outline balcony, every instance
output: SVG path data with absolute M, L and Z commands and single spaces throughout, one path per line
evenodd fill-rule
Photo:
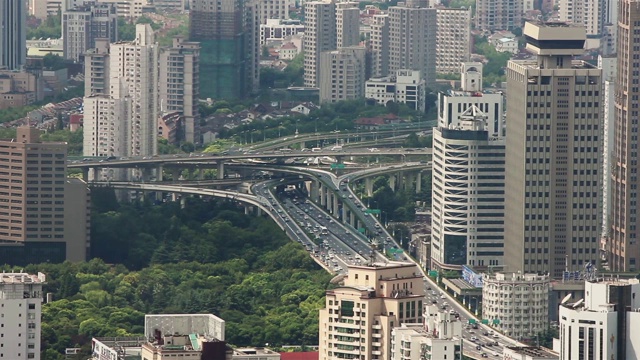
M 382 354 L 382 352 L 378 350 L 375 350 L 371 352 L 373 356 L 374 355 L 381 356 Z
M 372 325 L 372 329 L 377 330 L 381 330 L 382 328 L 383 327 L 379 324 L 374 324 L 376 325 Z
M 372 336 L 372 338 L 378 338 L 378 339 L 382 337 L 382 334 L 378 333 L 373 333 Z

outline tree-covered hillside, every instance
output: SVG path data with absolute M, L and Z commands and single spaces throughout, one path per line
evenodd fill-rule
M 324 305 L 324 294 L 331 276 L 319 268 L 299 244 L 291 242 L 270 219 L 243 215 L 234 204 L 191 199 L 183 210 L 176 203 L 119 205 L 107 191 L 99 190 L 93 195 L 96 200 L 92 224 L 92 253 L 96 258 L 84 264 L 41 264 L 28 266 L 24 270 L 31 273 L 44 272 L 48 279 L 47 291 L 53 293 L 55 301 L 43 306 L 42 344 L 46 359 L 61 359 L 65 348 L 79 346 L 89 352 L 91 336 L 117 336 L 140 335 L 143 331 L 144 313 L 213 313 L 227 321 L 227 341 L 235 345 L 317 344 L 318 328 L 318 309 Z

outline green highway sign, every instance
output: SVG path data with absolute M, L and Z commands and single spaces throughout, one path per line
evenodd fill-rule
M 434 270 L 431 270 L 428 272 L 428 276 L 431 277 L 437 277 L 438 275 L 438 271 Z
M 381 212 L 381 210 L 377 209 L 367 209 L 366 211 L 365 209 L 365 214 L 380 214 Z
M 358 230 L 359 232 L 364 234 L 366 230 L 364 229 L 366 228 L 360 227 L 362 228 L 358 228 Z
M 487 319 L 483 319 L 482 318 L 481 323 L 486 325 L 489 324 L 489 320 Z
M 468 324 L 476 324 L 476 320 L 471 318 L 470 318 L 468 322 L 470 323 Z
M 330 168 L 333 169 L 345 169 L 345 164 L 339 163 L 334 163 L 330 165 Z

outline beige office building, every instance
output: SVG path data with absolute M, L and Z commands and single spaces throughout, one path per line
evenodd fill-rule
M 389 72 L 403 69 L 414 70 L 419 70 L 428 88 L 434 88 L 436 79 L 436 54 L 437 12 L 436 8 L 428 8 L 428 1 L 409 0 L 389 8 Z
M 109 57 L 110 43 L 108 39 L 96 39 L 95 46 L 87 51 L 85 54 L 85 67 L 84 80 L 85 96 L 100 95 L 108 95 L 110 92 L 109 79 L 110 81 Z
M 172 47 L 162 49 L 160 55 L 159 87 L 160 105 L 162 114 L 177 112 L 181 113 L 183 117 L 182 132 L 184 137 L 180 140 L 196 144 L 200 144 L 200 120 L 198 107 L 200 83 L 199 85 L 200 44 L 196 42 L 189 42 L 180 36 L 173 39 Z
M 82 261 L 86 259 L 89 237 L 90 208 L 88 195 L 89 191 L 85 183 L 80 180 L 66 179 L 67 143 L 44 143 L 40 141 L 40 130 L 28 127 L 19 127 L 15 139 L 0 140 L 0 195 L 3 200 L 0 206 L 0 262 L 12 264 L 21 264 L 43 262 Z
M 353 46 L 322 53 L 320 59 L 320 103 L 332 103 L 337 101 L 358 99 L 364 97 L 365 81 L 365 63 L 366 51 L 364 47 Z
M 81 62 L 85 53 L 96 46 L 96 39 L 108 39 L 112 42 L 118 41 L 116 7 L 112 4 L 91 3 L 65 11 L 62 15 L 62 35 L 64 47 L 64 57 L 75 62 Z
M 289 7 L 296 4 L 294 0 L 265 0 L 259 2 L 259 18 L 260 24 L 266 24 L 268 19 L 279 19 L 284 20 L 289 19 Z
M 612 176 L 611 189 L 611 227 L 606 249 L 608 258 L 609 266 L 612 271 L 630 271 L 637 272 L 640 267 L 639 220 L 637 209 L 638 189 L 639 179 L 637 174 L 638 164 L 638 100 L 640 96 L 640 91 L 637 68 L 639 63 L 640 50 L 637 45 L 638 33 L 640 29 L 640 0 L 621 0 L 619 4 L 618 20 L 617 69 L 617 77 L 615 83 L 615 126 L 615 132 L 613 144 L 611 167 Z
M 407 263 L 392 262 L 385 264 L 376 264 L 372 266 L 350 266 L 344 284 L 326 292 L 326 307 L 320 310 L 319 329 L 319 360 L 340 359 L 381 360 L 391 359 L 392 330 L 403 323 L 418 324 L 422 322 L 423 302 L 425 291 L 422 276 L 416 265 Z
M 552 278 L 561 278 L 566 267 L 570 271 L 582 270 L 588 263 L 597 264 L 600 232 L 601 200 L 600 152 L 601 140 L 601 70 L 585 62 L 572 60 L 574 56 L 582 54 L 586 35 L 585 28 L 561 23 L 534 23 L 526 22 L 523 33 L 530 39 L 527 49 L 537 55 L 537 59 L 509 61 L 507 72 L 507 117 L 505 219 L 505 262 L 508 272 L 549 273 Z
M 524 1 L 504 0 L 476 0 L 476 13 L 475 17 L 477 29 L 487 31 L 511 30 L 522 26 Z
M 436 61 L 436 72 L 440 74 L 451 74 L 458 73 L 462 62 L 469 62 L 471 51 L 471 9 L 459 8 L 460 9 L 444 8 L 437 8 L 437 15 Z

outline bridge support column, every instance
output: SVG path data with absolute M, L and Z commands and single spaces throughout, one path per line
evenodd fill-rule
M 404 177 L 403 188 L 404 190 L 408 190 L 412 188 L 414 183 L 414 179 L 415 177 L 413 173 L 411 172 L 406 172 L 408 173 L 404 173 Z
M 340 216 L 339 215 L 339 206 L 338 195 L 334 193 L 333 196 L 333 215 L 336 217 Z
M 217 165 L 217 179 L 221 180 L 225 178 L 225 176 L 224 163 L 221 161 L 219 161 Z
M 365 177 L 365 191 L 367 195 L 367 197 L 372 197 L 373 193 L 373 180 L 371 177 L 367 177 L 366 179 Z
M 89 181 L 89 168 L 82 168 L 82 178 L 85 183 L 88 183 Z
M 317 181 L 311 181 L 309 186 L 310 188 L 310 195 L 311 201 L 316 202 L 317 202 L 319 195 L 319 182 Z
M 326 189 L 324 185 L 320 183 L 319 184 L 319 189 L 320 205 L 323 207 L 327 206 L 326 205 Z
M 260 217 L 263 215 L 263 211 L 262 210 L 260 207 L 257 207 L 256 210 L 256 214 L 259 218 Z
M 347 220 L 348 208 L 343 204 L 342 210 L 341 213 L 341 220 L 344 222 L 348 221 Z
M 391 189 L 391 190 L 395 192 L 396 188 L 396 176 L 394 175 L 390 175 L 389 178 L 389 186 Z
M 422 178 L 422 172 L 418 171 L 416 175 L 416 182 L 415 189 L 416 193 L 417 193 L 421 192 Z
M 178 198 L 177 194 L 176 193 L 172 193 L 171 196 L 171 198 L 172 202 L 176 202 Z
M 244 206 L 244 211 L 245 215 L 250 215 L 252 212 L 252 207 L 250 206 Z
M 186 207 L 186 196 L 182 196 L 180 199 L 180 208 L 183 209 Z
M 179 181 L 181 174 L 181 170 L 176 168 L 175 168 L 171 170 L 172 177 L 172 181 Z
M 357 228 L 357 225 L 355 215 L 353 212 L 350 212 L 349 221 L 349 225 L 353 226 L 351 227 Z
M 159 165 L 156 170 L 157 174 L 156 175 L 157 181 L 163 181 L 163 166 L 161 165 Z

